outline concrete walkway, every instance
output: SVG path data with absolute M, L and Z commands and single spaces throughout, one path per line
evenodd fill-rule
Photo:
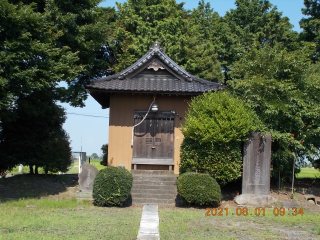
M 137 240 L 158 240 L 160 239 L 159 230 L 159 220 L 158 209 L 158 205 L 144 205 L 143 208 L 139 231 L 137 238 Z

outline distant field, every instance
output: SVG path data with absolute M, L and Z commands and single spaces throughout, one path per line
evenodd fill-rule
M 106 168 L 107 167 L 100 164 L 101 160 L 99 159 L 93 159 L 95 160 L 91 160 L 90 163 L 90 164 L 94 166 L 99 170 Z
M 314 179 L 316 178 L 320 178 L 320 171 L 316 169 L 310 168 L 301 168 L 301 171 L 298 175 L 297 173 L 297 178 L 310 178 Z
M 68 174 L 74 174 L 79 172 L 79 163 L 78 161 L 74 161 L 74 165 L 73 163 L 69 168 Z M 90 161 L 90 164 L 94 166 L 99 170 L 100 170 L 106 167 L 102 165 L 101 166 L 100 161 L 102 160 L 98 159 L 94 159 Z M 19 174 L 19 166 L 18 166 L 14 168 L 13 169 L 11 172 L 8 173 L 14 175 Z M 24 165 L 21 173 L 29 173 L 29 167 Z M 43 168 L 38 168 L 39 174 L 44 174 L 44 172 Z M 54 174 L 56 173 L 49 172 L 49 173 Z

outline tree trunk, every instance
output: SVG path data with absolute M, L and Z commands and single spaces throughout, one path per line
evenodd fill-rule
M 35 166 L 35 174 L 38 174 L 38 166 Z
M 49 168 L 45 167 L 45 172 L 46 176 L 48 173 L 48 169 Z
M 34 174 L 33 167 L 33 165 L 29 165 L 30 174 Z

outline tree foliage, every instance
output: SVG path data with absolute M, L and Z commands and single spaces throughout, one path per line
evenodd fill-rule
M 46 175 L 49 171 L 55 173 L 59 171 L 65 173 L 67 172 L 71 164 L 71 150 L 70 146 L 69 137 L 65 131 L 62 128 L 57 131 L 51 134 L 47 142 L 43 144 L 43 150 L 42 161 L 43 163 L 39 166 L 43 167 Z
M 0 1 L 2 13 L 0 17 L 1 24 L 0 31 L 0 91 L 0 110 L 6 109 L 13 106 L 22 93 L 29 94 L 35 89 L 39 89 L 52 87 L 63 78 L 68 79 L 74 77 L 76 72 L 81 69 L 75 65 L 77 58 L 76 53 L 72 53 L 66 45 L 58 49 L 52 42 L 57 38 L 58 32 L 49 33 L 47 27 L 44 14 L 34 11 L 36 4 L 24 5 L 20 3 L 16 5 L 12 4 L 8 1 Z
M 17 100 L 16 107 L 12 110 L 10 110 L 10 114 L 6 114 L 1 123 L 2 130 L 0 133 L 0 150 L 2 163 L 7 163 L 2 166 L 5 169 L 9 169 L 18 164 L 33 166 L 44 168 L 46 172 L 50 171 L 55 172 L 59 171 L 66 172 L 71 162 L 71 151 L 67 135 L 63 129 L 62 125 L 66 119 L 64 110 L 53 101 L 50 92 L 38 90 L 29 95 L 22 96 Z
M 40 0 L 33 1 L 27 0 L 0 0 L 0 7 L 0 111 L 0 123 L 1 137 L 0 148 L 6 150 L 0 154 L 5 155 L 1 164 L 4 169 L 12 168 L 16 164 L 22 163 L 28 165 L 44 166 L 45 149 L 52 154 L 46 158 L 51 162 L 46 165 L 47 171 L 65 171 L 69 162 L 70 148 L 67 134 L 63 131 L 61 125 L 65 117 L 62 109 L 57 106 L 54 101 L 58 100 L 68 102 L 74 106 L 83 106 L 87 95 L 84 88 L 84 84 L 95 78 L 110 74 L 110 66 L 115 60 L 113 52 L 107 42 L 105 35 L 107 23 L 114 21 L 114 9 L 104 9 L 97 7 L 99 0 L 86 0 L 75 2 L 55 0 L 44 1 Z M 66 87 L 62 87 L 61 82 L 64 82 Z M 53 163 L 53 156 L 58 156 Z M 19 131 L 23 134 L 18 138 Z M 54 148 L 58 155 L 53 153 Z
M 181 148 L 181 152 L 180 173 L 191 171 L 198 171 L 202 173 L 208 173 L 222 185 L 228 182 L 235 180 L 241 176 L 242 162 L 241 147 L 243 141 L 247 140 L 247 136 L 250 132 L 255 131 L 262 127 L 257 116 L 250 108 L 246 107 L 243 101 L 234 97 L 229 93 L 225 91 L 220 91 L 214 93 L 210 92 L 195 98 L 191 101 L 184 124 L 181 129 L 184 135 L 184 139 Z
M 200 20 L 197 15 L 190 16 L 190 13 L 183 8 L 184 3 L 176 3 L 176 0 L 129 0 L 123 4 L 117 3 L 118 12 L 116 21 L 109 31 L 109 41 L 113 42 L 112 46 L 118 50 L 117 59 L 117 63 L 114 67 L 114 71 L 118 72 L 128 67 L 144 55 L 154 41 L 159 41 L 164 48 L 166 54 L 181 66 L 191 73 L 206 79 L 219 82 L 223 80 L 217 53 L 214 42 L 206 38 L 211 29 L 206 29 L 203 25 L 206 20 L 217 25 L 220 20 L 217 13 L 213 13 L 212 10 L 204 6 L 204 1 L 197 11 L 204 13 Z M 205 25 L 210 26 L 209 22 Z
M 241 60 L 235 64 L 233 74 L 233 79 L 230 83 L 234 92 L 238 97 L 243 99 L 256 113 L 272 136 L 272 153 L 273 171 L 278 172 L 279 168 L 283 173 L 284 177 L 288 176 L 292 170 L 293 152 L 302 162 L 306 156 L 310 161 L 319 154 L 320 121 L 319 94 L 319 76 L 314 72 L 318 72 L 318 68 L 311 67 L 303 50 L 288 52 L 282 47 L 273 47 L 265 46 L 264 48 L 248 51 Z
M 112 61 L 111 50 L 106 44 L 105 36 L 106 24 L 100 20 L 106 20 L 107 11 L 96 7 L 100 1 L 94 0 L 87 0 L 73 3 L 55 0 L 45 1 L 18 1 L 12 0 L 8 1 L 2 0 L 0 4 L 1 13 L 0 18 L 1 23 L 0 32 L 0 110 L 10 108 L 20 96 L 20 93 L 30 94 L 34 90 L 51 88 L 56 90 L 56 98 L 70 103 L 75 106 L 82 106 L 87 94 L 84 90 L 84 85 L 91 79 L 108 74 L 108 70 Z M 67 83 L 68 88 L 57 86 L 61 81 Z M 109 16 L 113 12 L 109 10 Z
M 228 27 L 226 32 L 222 33 L 223 38 L 221 40 L 226 43 L 220 54 L 223 68 L 225 75 L 225 80 L 231 80 L 232 76 L 229 74 L 233 68 L 233 64 L 240 60 L 245 52 L 254 47 L 260 47 L 261 45 L 268 44 L 274 46 L 280 43 L 289 50 L 294 50 L 301 47 L 301 43 L 299 43 L 299 36 L 297 32 L 293 31 L 288 17 L 283 17 L 281 12 L 278 11 L 276 7 L 271 4 L 270 1 L 262 0 L 235 0 L 236 8 L 227 12 L 223 19 L 227 23 Z
M 103 144 L 105 145 L 102 145 L 101 149 L 103 153 L 102 159 L 103 160 L 99 163 L 104 166 L 108 166 L 108 144 Z
M 306 18 L 302 18 L 300 22 L 300 26 L 303 30 L 301 33 L 301 38 L 305 41 L 312 43 L 316 50 L 312 53 L 311 58 L 313 61 L 317 61 L 319 57 L 320 47 L 320 1 L 318 0 L 304 0 L 304 2 L 305 8 L 302 9 L 302 13 L 306 16 Z
M 97 153 L 93 153 L 92 155 L 91 153 L 91 158 L 94 159 L 98 159 L 99 157 Z

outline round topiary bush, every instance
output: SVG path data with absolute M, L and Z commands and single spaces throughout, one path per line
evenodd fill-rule
M 133 179 L 131 172 L 130 172 L 124 168 L 118 167 L 108 167 L 108 168 L 100 170 L 96 176 L 93 186 L 93 195 L 94 205 L 99 206 L 122 206 L 125 201 L 127 200 L 130 195 Z
M 241 153 L 242 145 L 248 138 L 248 133 L 256 131 L 262 127 L 260 120 L 254 111 L 248 107 L 244 101 L 235 97 L 230 93 L 226 91 L 219 91 L 217 92 L 210 92 L 194 98 L 190 101 L 188 112 L 181 130 L 184 136 L 184 140 L 181 146 L 180 174 L 190 171 L 196 171 L 210 174 L 220 185 L 224 185 L 241 177 L 242 162 L 243 162 Z
M 214 206 L 218 205 L 221 201 L 221 190 L 219 185 L 209 174 L 195 173 L 188 172 L 179 176 L 177 183 L 177 187 L 179 195 L 187 202 L 197 206 L 210 205 Z

